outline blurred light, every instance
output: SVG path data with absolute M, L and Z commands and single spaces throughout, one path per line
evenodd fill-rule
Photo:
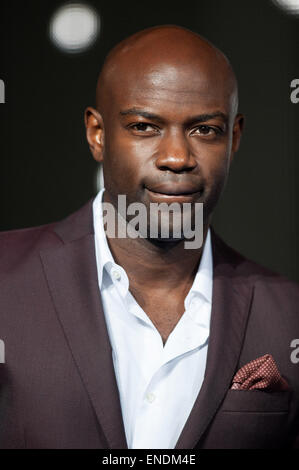
M 54 44 L 65 52 L 72 53 L 78 53 L 83 51 L 90 47 L 95 41 L 100 29 L 100 19 L 96 11 L 89 6 L 78 3 L 73 3 L 62 6 L 55 12 L 50 21 L 50 37 Z
M 273 0 L 274 4 L 281 8 L 288 13 L 296 15 L 299 15 L 299 0 Z

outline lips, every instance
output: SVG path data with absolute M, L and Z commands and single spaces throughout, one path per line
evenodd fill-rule
M 184 184 L 165 183 L 157 185 L 151 185 L 146 188 L 150 201 L 155 203 L 164 202 L 170 204 L 174 202 L 181 203 L 191 203 L 196 202 L 201 195 L 202 194 L 202 190 L 199 186 L 195 186 L 190 184 Z
M 199 186 L 195 186 L 190 184 L 186 184 L 162 183 L 164 184 L 154 185 L 149 186 L 151 187 L 146 187 L 146 189 L 152 193 L 154 193 L 167 196 L 188 196 L 201 192 L 201 190 Z

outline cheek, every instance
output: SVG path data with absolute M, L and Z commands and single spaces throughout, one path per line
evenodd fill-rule
M 228 175 L 229 165 L 229 152 L 226 146 L 221 152 L 219 150 L 208 157 L 205 162 L 202 166 L 203 178 L 205 182 L 205 195 L 204 197 L 205 207 L 204 209 L 206 216 L 210 215 L 214 210 L 225 187 Z
M 222 181 L 226 179 L 228 173 L 229 167 L 229 157 L 230 153 L 227 145 L 211 148 L 207 151 L 203 152 L 205 156 L 200 163 L 202 174 L 204 179 L 209 186 L 217 185 Z
M 128 194 L 134 191 L 138 185 L 140 179 L 140 175 L 142 164 L 140 157 L 134 145 L 130 144 L 124 139 L 113 137 L 110 138 L 105 141 L 104 163 L 103 165 L 105 185 L 107 190 L 114 194 Z

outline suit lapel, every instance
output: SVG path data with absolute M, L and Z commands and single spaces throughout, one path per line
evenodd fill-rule
M 99 292 L 94 245 L 94 234 L 89 232 L 92 207 L 90 202 L 85 208 L 80 210 L 80 217 L 72 217 L 71 221 L 67 219 L 57 226 L 56 232 L 64 240 L 65 244 L 41 252 L 41 257 L 49 288 L 58 317 L 63 329 L 75 362 L 99 422 L 107 441 L 107 448 L 115 449 L 120 448 L 127 448 L 117 384 L 115 378 L 111 347 L 107 330 Z M 81 234 L 84 226 L 85 234 Z M 84 224 L 85 217 L 88 223 Z M 70 235 L 69 226 L 72 230 Z
M 215 234 L 212 229 L 213 264 L 214 266 L 212 307 L 210 331 L 205 377 L 199 394 L 183 430 L 175 447 L 179 449 L 193 448 L 200 444 L 200 440 L 216 413 L 229 388 L 237 367 L 246 330 L 247 321 L 253 293 L 253 286 L 246 277 L 238 276 L 237 271 L 233 265 L 234 255 L 237 263 L 237 255 L 232 251 L 227 255 L 226 251 L 230 250 Z

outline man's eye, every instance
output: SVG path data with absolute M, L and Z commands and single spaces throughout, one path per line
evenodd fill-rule
M 191 133 L 197 135 L 202 135 L 206 136 L 211 135 L 216 135 L 221 134 L 221 130 L 210 126 L 204 125 L 200 125 L 202 126 L 199 126 Z
M 136 130 L 140 132 L 154 131 L 155 130 L 153 126 L 147 123 L 140 122 L 142 123 L 137 123 L 130 126 L 133 130 Z

